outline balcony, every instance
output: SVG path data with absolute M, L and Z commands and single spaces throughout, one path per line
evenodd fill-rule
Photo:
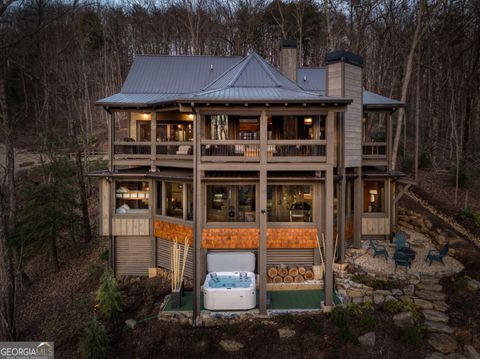
M 151 143 L 144 141 L 139 142 L 131 141 L 119 141 L 114 143 L 114 159 L 149 159 L 151 154 Z
M 362 157 L 364 165 L 387 165 L 387 142 L 364 142 L 362 146 Z
M 268 162 L 294 162 L 298 161 L 305 162 L 326 162 L 326 140 L 303 140 L 298 139 L 294 140 L 268 140 Z
M 193 160 L 193 142 L 189 141 L 177 142 L 179 141 L 172 141 L 166 142 L 156 143 L 156 160 Z

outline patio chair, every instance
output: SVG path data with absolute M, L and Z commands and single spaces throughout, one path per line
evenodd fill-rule
M 427 261 L 428 259 L 429 263 L 430 267 L 433 261 L 437 261 L 445 265 L 444 261 L 443 263 L 443 258 L 447 255 L 449 250 L 449 246 L 447 242 L 444 246 L 439 252 L 435 250 L 429 250 L 429 251 L 425 259 Z
M 373 257 L 380 256 L 378 255 L 384 256 L 385 260 L 388 261 L 388 252 L 385 246 L 380 245 L 373 243 L 375 242 L 371 239 L 369 241 L 370 243 L 370 247 L 373 251 Z
M 411 267 L 411 261 L 410 257 L 403 253 L 399 251 L 394 252 L 395 271 L 397 270 L 397 266 L 404 266 L 407 273 L 409 267 L 410 269 Z
M 405 232 L 401 231 L 397 231 L 395 234 L 395 239 L 396 251 L 400 251 L 404 248 L 409 246 Z

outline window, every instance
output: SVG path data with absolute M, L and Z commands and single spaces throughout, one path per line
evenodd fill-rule
M 185 201 L 185 202 L 187 205 L 187 220 L 193 220 L 193 213 L 194 209 L 193 200 L 193 185 L 191 184 L 186 184 L 187 191 L 186 192 L 187 197 Z
M 207 222 L 256 222 L 255 192 L 255 185 L 207 185 Z
M 157 142 L 184 142 L 193 140 L 193 126 L 192 122 L 178 122 L 174 123 L 161 123 L 157 124 L 156 133 L 156 138 Z
M 373 213 L 380 213 L 385 212 L 385 181 L 364 181 L 364 212 Z
M 205 138 L 213 140 L 260 140 L 260 122 L 257 116 L 241 116 L 219 115 L 206 116 L 206 129 Z
M 325 116 L 273 116 L 268 119 L 268 135 L 269 139 L 279 140 L 286 139 L 320 140 L 325 139 Z
M 115 202 L 116 214 L 123 214 L 148 213 L 149 203 L 149 183 L 145 181 L 116 181 L 115 189 L 115 196 L 116 200 Z
M 313 194 L 313 185 L 267 185 L 267 204 L 268 222 L 312 222 Z
M 137 131 L 138 136 L 137 134 L 138 141 L 143 142 L 149 142 L 151 139 L 151 125 L 150 121 L 137 121 L 137 126 L 138 130 Z
M 184 184 L 180 183 L 170 182 L 166 182 L 166 215 L 171 217 L 182 218 L 183 220 L 183 188 Z

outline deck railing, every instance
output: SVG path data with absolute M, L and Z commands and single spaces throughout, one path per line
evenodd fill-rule
M 362 147 L 363 149 L 363 156 L 362 156 L 364 160 L 376 161 L 377 160 L 383 161 L 387 159 L 387 143 L 385 142 L 364 142 Z
M 307 140 L 296 139 L 292 140 L 268 140 L 268 161 L 271 162 L 296 161 L 321 162 L 326 161 L 326 148 L 327 144 L 326 140 Z
M 114 155 L 115 159 L 132 159 L 145 158 L 149 158 L 151 153 L 151 142 L 142 142 L 121 141 L 115 142 L 114 147 Z
M 204 161 L 222 161 L 222 159 L 226 161 L 240 161 L 238 162 L 247 161 L 249 162 L 254 161 L 258 161 L 260 156 L 260 141 L 238 140 L 201 140 L 201 154 Z
M 189 159 L 189 160 L 193 158 L 193 142 L 186 141 L 184 142 L 171 141 L 169 142 L 156 142 L 156 158 L 159 159 Z

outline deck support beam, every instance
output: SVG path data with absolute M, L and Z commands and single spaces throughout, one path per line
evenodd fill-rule
M 201 297 L 202 263 L 201 243 L 203 219 L 204 218 L 202 206 L 201 193 L 202 189 L 201 184 L 201 172 L 198 165 L 200 161 L 200 140 L 201 130 L 200 125 L 201 121 L 201 117 L 197 109 L 195 117 L 194 124 L 194 167 L 193 171 L 194 175 L 193 187 L 194 203 L 194 219 L 193 223 L 194 253 L 194 258 L 193 305 L 193 313 L 192 317 L 193 325 L 201 324 L 199 322 Z
M 362 169 L 363 168 L 359 167 L 355 169 L 355 173 L 356 177 L 354 181 L 354 206 L 353 229 L 353 244 L 355 248 L 361 248 L 362 223 L 363 201 L 363 194 L 362 173 Z
M 151 161 L 150 170 L 152 172 L 156 172 L 156 167 L 155 163 L 156 159 L 156 126 L 157 128 L 156 112 L 152 111 L 151 114 L 151 132 L 150 138 L 151 144 L 151 153 L 150 157 Z
M 333 305 L 333 291 L 334 287 L 333 278 L 333 252 L 334 248 L 333 241 L 333 195 L 334 191 L 333 172 L 333 167 L 326 170 L 325 193 L 325 251 L 326 255 L 325 262 L 325 305 L 329 306 Z
M 267 154 L 268 118 L 265 111 L 262 111 L 260 118 L 260 165 L 261 163 L 259 174 L 259 207 L 260 211 L 259 226 L 260 237 L 259 244 L 258 269 L 259 279 L 259 305 L 260 313 L 264 315 L 267 313 L 267 292 L 266 288 L 267 264 L 267 170 L 266 172 Z

